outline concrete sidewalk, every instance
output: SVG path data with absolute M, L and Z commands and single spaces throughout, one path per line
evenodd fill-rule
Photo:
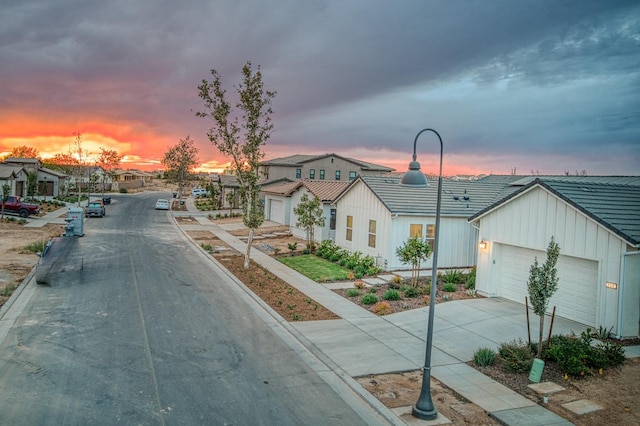
M 323 358 L 328 359 L 351 377 L 417 370 L 424 365 L 428 307 L 380 317 L 339 296 L 327 286 L 315 282 L 284 265 L 270 256 L 258 250 L 252 250 L 252 259 L 319 303 L 335 312 L 342 319 L 325 321 L 293 322 L 289 324 L 303 336 L 309 349 Z M 466 364 L 473 356 L 473 352 L 481 347 L 497 348 L 500 343 L 527 336 L 526 313 L 522 305 L 499 299 L 480 298 L 438 304 L 435 311 L 434 334 L 431 363 L 433 377 L 488 412 L 503 424 L 524 425 L 567 425 L 571 423 L 486 376 Z M 192 198 L 186 198 L 187 212 L 173 212 L 174 216 L 193 216 L 199 225 L 180 225 L 185 230 L 209 230 L 226 243 L 243 253 L 247 245 L 226 231 L 226 225 L 217 225 L 196 209 Z M 586 329 L 584 325 L 556 317 L 553 333 L 580 333 Z M 406 415 L 411 407 L 392 411 L 405 422 L 412 424 L 439 424 L 448 422 L 441 416 L 433 422 L 422 421 Z M 536 324 L 532 321 L 531 336 L 537 336 Z

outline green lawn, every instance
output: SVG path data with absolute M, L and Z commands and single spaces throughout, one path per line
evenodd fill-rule
M 317 282 L 338 281 L 347 280 L 350 270 L 312 254 L 297 256 L 277 258 L 279 261 Z

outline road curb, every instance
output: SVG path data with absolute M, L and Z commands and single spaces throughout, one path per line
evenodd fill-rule
M 37 265 L 35 265 L 29 273 L 15 290 L 7 301 L 0 308 L 0 321 L 2 320 L 5 314 L 9 311 L 11 307 L 19 297 L 36 273 Z

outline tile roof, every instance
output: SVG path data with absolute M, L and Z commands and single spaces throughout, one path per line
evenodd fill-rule
M 534 180 L 538 179 L 546 181 L 549 180 L 564 182 L 601 183 L 599 184 L 616 184 L 640 186 L 640 176 L 593 176 L 571 175 L 489 175 L 479 179 L 480 182 L 489 182 L 504 183 L 516 186 L 522 186 L 530 184 Z
M 632 245 L 640 246 L 640 185 L 631 184 L 627 185 L 560 180 L 537 178 L 509 196 L 475 214 L 468 221 L 474 220 L 488 213 L 504 203 L 529 190 L 535 186 L 539 186 L 554 194 L 586 215 L 599 223 Z M 629 176 L 629 181 L 633 182 L 633 178 Z
M 289 196 L 303 186 L 312 194 L 323 202 L 332 202 L 351 182 L 339 181 L 316 180 L 304 179 L 298 181 L 285 183 L 271 186 L 267 188 L 263 188 L 263 192 L 278 195 Z
M 352 185 L 362 181 L 380 200 L 387 208 L 391 214 L 398 214 L 422 216 L 434 216 L 436 212 L 437 192 L 438 185 L 437 180 L 429 179 L 429 187 L 415 187 L 405 186 L 400 184 L 401 177 L 373 176 L 359 176 Z M 441 215 L 453 217 L 468 217 L 494 202 L 505 189 L 505 185 L 497 183 L 480 183 L 476 181 L 453 181 L 442 179 Z M 343 193 L 349 192 L 347 188 Z

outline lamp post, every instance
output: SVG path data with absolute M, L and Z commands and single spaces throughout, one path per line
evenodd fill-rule
M 406 172 L 402 179 L 401 184 L 411 186 L 420 187 L 424 187 L 428 186 L 426 177 L 420 170 L 420 165 L 417 161 L 416 150 L 416 146 L 418 138 L 423 132 L 430 131 L 434 133 L 438 138 L 440 143 L 440 157 L 437 196 L 433 256 L 432 273 L 427 330 L 425 358 L 425 364 L 423 368 L 423 375 L 421 391 L 417 402 L 412 408 L 412 416 L 426 420 L 433 420 L 437 418 L 437 410 L 432 401 L 430 385 L 431 375 L 431 359 L 433 332 L 433 328 L 437 281 L 437 272 L 438 238 L 440 227 L 440 219 L 442 183 L 443 142 L 437 131 L 428 128 L 420 131 L 415 137 L 413 151 L 413 159 L 409 166 L 409 171 Z

